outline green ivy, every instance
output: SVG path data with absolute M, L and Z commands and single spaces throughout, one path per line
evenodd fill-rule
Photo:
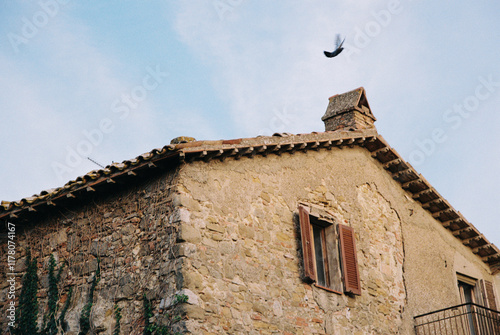
M 143 335 L 181 335 L 181 333 L 173 333 L 172 328 L 173 324 L 181 320 L 181 316 L 167 313 L 167 325 L 159 325 L 156 323 L 151 323 L 150 320 L 153 316 L 152 306 L 151 301 L 147 299 L 145 293 L 143 296 L 144 310 L 145 326 Z M 188 296 L 183 294 L 176 294 L 174 298 L 175 299 L 173 303 L 172 308 L 179 304 L 184 303 L 188 301 Z
M 114 311 L 115 319 L 115 327 L 114 325 L 113 335 L 119 335 L 120 333 L 120 321 L 122 317 L 121 312 L 121 307 L 120 309 L 116 303 L 114 307 L 115 313 Z
M 145 317 L 145 326 L 143 335 L 151 335 L 152 333 L 152 327 L 150 323 L 150 318 L 153 317 L 152 307 L 151 303 L 147 298 L 145 293 L 143 297 L 144 319 Z
M 50 256 L 48 274 L 49 283 L 48 294 L 48 311 L 43 318 L 43 327 L 39 334 L 37 325 L 38 311 L 38 300 L 37 296 L 38 290 L 37 259 L 31 259 L 31 253 L 29 249 L 27 252 L 26 261 L 27 270 L 22 280 L 22 287 L 19 299 L 19 304 L 16 315 L 18 322 L 18 326 L 10 331 L 15 335 L 57 335 L 59 327 L 64 335 L 67 330 L 67 323 L 65 318 L 73 293 L 73 286 L 69 286 L 68 296 L 62 309 L 59 318 L 56 320 L 57 310 L 57 304 L 59 297 L 59 292 L 58 285 L 61 278 L 61 274 L 65 264 L 61 265 L 56 274 L 56 262 L 53 255 Z M 167 320 L 165 325 L 159 325 L 155 322 L 151 324 L 151 318 L 154 316 L 151 302 L 145 295 L 143 297 L 145 326 L 143 335 L 181 335 L 179 332 L 173 333 L 172 328 L 174 324 L 181 320 L 181 316 L 171 312 L 166 314 Z M 87 335 L 90 330 L 90 316 L 93 304 L 95 289 L 101 278 L 100 259 L 97 257 L 97 268 L 92 280 L 86 303 L 81 312 L 79 321 L 80 327 L 80 331 L 77 335 Z M 114 307 L 115 325 L 113 331 L 113 335 L 120 335 L 120 330 L 121 310 L 116 303 Z M 171 311 L 175 311 L 175 306 L 184 303 L 188 301 L 188 296 L 183 294 L 175 294 Z
M 59 268 L 57 275 L 55 273 L 56 263 L 55 259 L 53 255 L 51 255 L 49 261 L 49 273 L 48 275 L 49 279 L 48 302 L 48 314 L 44 315 L 44 325 L 42 334 L 47 335 L 57 335 L 58 330 L 57 329 L 56 317 L 57 311 L 57 304 L 59 297 L 58 283 L 59 283 L 62 271 L 64 264 Z
M 18 321 L 18 327 L 14 329 L 14 334 L 19 335 L 23 335 L 30 334 L 34 335 L 38 334 L 37 320 L 38 314 L 38 300 L 37 296 L 38 288 L 37 259 L 31 259 L 31 253 L 29 249 L 27 252 L 26 261 L 27 270 L 22 280 L 22 287 L 19 299 L 19 305 L 17 310 L 18 314 L 16 318 Z
M 85 335 L 89 332 L 90 328 L 90 315 L 93 304 L 94 291 L 100 279 L 100 260 L 101 259 L 97 258 L 97 269 L 92 281 L 92 283 L 87 298 L 87 302 L 83 308 L 81 313 L 79 322 L 80 326 L 80 330 L 79 335 Z
M 58 320 L 58 325 L 60 325 L 63 332 L 63 333 L 67 331 L 67 323 L 65 319 L 66 314 L 70 304 L 70 301 L 72 297 L 73 290 L 73 286 L 70 286 L 67 298 L 63 307 L 61 311 L 61 314 Z

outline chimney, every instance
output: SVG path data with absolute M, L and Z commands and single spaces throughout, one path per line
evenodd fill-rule
M 330 97 L 328 106 L 326 112 L 322 118 L 325 124 L 325 131 L 348 130 L 376 129 L 374 123 L 376 120 L 372 113 L 366 98 L 366 93 L 363 87 L 341 94 Z

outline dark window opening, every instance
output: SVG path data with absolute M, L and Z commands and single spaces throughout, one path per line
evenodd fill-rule
M 324 229 L 324 228 L 320 227 L 316 225 L 312 225 L 313 230 L 314 242 L 315 256 L 316 260 L 317 280 L 318 284 L 325 287 L 329 286 L 327 279 L 327 268 L 328 264 L 327 261 L 328 257 L 325 253 Z

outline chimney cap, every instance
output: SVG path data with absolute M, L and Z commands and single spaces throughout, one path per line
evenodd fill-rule
M 326 112 L 322 119 L 324 121 L 335 116 L 351 111 L 356 110 L 372 119 L 374 122 L 376 119 L 372 113 L 366 97 L 366 93 L 364 87 L 360 87 L 353 90 L 342 94 L 338 94 L 333 96 L 329 98 L 329 104 Z

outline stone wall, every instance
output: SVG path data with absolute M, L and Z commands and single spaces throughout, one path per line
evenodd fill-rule
M 91 316 L 91 323 L 94 333 L 112 334 L 115 323 L 114 309 L 115 303 L 121 310 L 122 318 L 120 322 L 121 334 L 143 334 L 144 322 L 143 294 L 150 298 L 155 316 L 152 321 L 161 319 L 160 304 L 168 300 L 178 289 L 177 284 L 180 274 L 178 270 L 182 263 L 182 258 L 176 258 L 175 242 L 179 213 L 174 210 L 172 186 L 175 175 L 171 173 L 154 179 L 142 185 L 125 189 L 105 198 L 96 196 L 85 205 L 62 211 L 40 222 L 33 222 L 24 229 L 18 224 L 16 238 L 17 248 L 16 261 L 17 283 L 17 297 L 20 293 L 21 276 L 26 269 L 25 264 L 26 250 L 30 247 L 32 255 L 38 259 L 39 293 L 39 324 L 47 310 L 48 270 L 48 261 L 51 254 L 55 257 L 59 268 L 65 264 L 59 286 L 60 298 L 58 303 L 60 311 L 68 296 L 69 288 L 73 286 L 73 294 L 66 317 L 69 328 L 68 334 L 78 334 L 80 314 L 86 302 L 91 282 L 100 259 L 101 278 L 96 288 Z M 5 267 L 1 269 L 1 295 L 2 315 L 6 315 L 4 304 L 7 300 L 6 293 Z M 2 256 L 7 251 L 6 244 L 1 244 Z M 2 317 L 2 323 L 7 320 Z M 7 324 L 2 324 L 4 330 Z
M 187 323 L 187 328 L 194 334 L 397 334 L 401 327 L 406 295 L 403 277 L 403 262 L 404 254 L 400 219 L 389 203 L 367 179 L 357 185 L 351 181 L 364 174 L 355 172 L 350 176 L 340 176 L 367 157 L 361 150 L 346 150 L 341 152 L 337 149 L 332 151 L 305 153 L 221 162 L 189 164 L 181 173 L 181 197 L 185 212 L 182 230 L 195 231 L 185 243 L 187 261 L 183 271 L 185 279 L 184 286 L 198 296 L 196 312 Z M 333 213 L 337 221 L 352 226 L 357 234 L 359 263 L 362 283 L 362 296 L 339 295 L 302 282 L 300 236 L 295 212 L 299 201 L 317 205 Z M 337 177 L 333 172 L 338 167 Z
M 470 267 L 479 268 L 481 277 L 490 279 L 486 266 L 413 200 L 363 148 L 323 150 L 234 160 L 189 163 L 180 173 L 179 202 L 182 206 L 182 229 L 187 235 L 182 247 L 185 260 L 183 288 L 192 293 L 191 315 L 185 326 L 193 334 L 410 334 L 413 330 L 413 318 L 416 314 L 450 306 L 459 299 L 453 257 L 449 258 L 446 268 L 431 268 L 437 264 L 443 265 L 442 255 L 460 254 Z M 338 222 L 351 226 L 355 230 L 362 291 L 360 296 L 339 295 L 305 283 L 302 279 L 301 243 L 296 214 L 298 202 L 313 204 L 329 211 Z M 433 298 L 422 299 L 422 292 Z

